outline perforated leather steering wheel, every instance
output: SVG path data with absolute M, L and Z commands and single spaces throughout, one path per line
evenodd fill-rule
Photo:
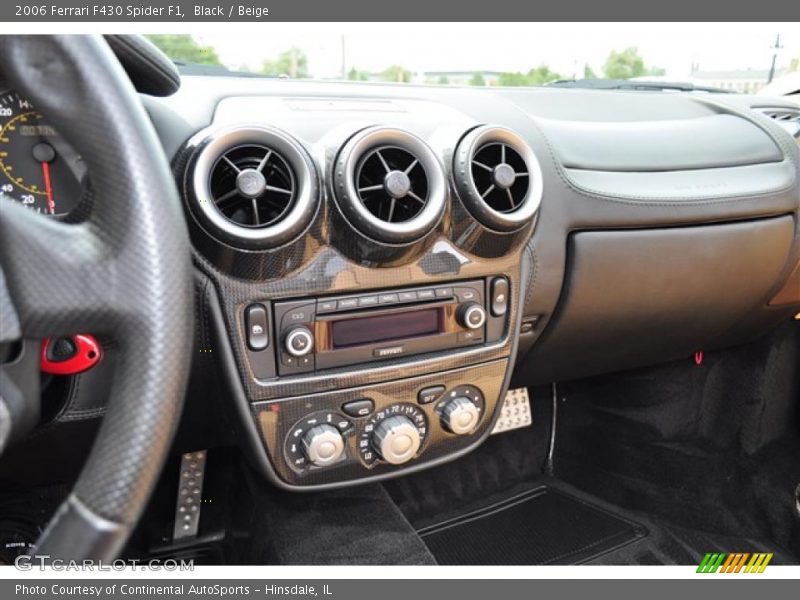
M 85 160 L 93 195 L 93 207 L 88 221 L 73 225 L 40 215 L 7 200 L 0 200 L 0 261 L 13 307 L 3 306 L 3 321 L 15 319 L 25 340 L 87 332 L 111 336 L 118 342 L 120 357 L 109 395 L 108 409 L 84 469 L 68 499 L 62 504 L 36 545 L 35 554 L 67 559 L 112 559 L 118 555 L 147 502 L 168 452 L 185 393 L 192 333 L 192 300 L 188 235 L 168 161 L 141 102 L 123 70 L 102 38 L 78 36 L 0 36 L 0 68 L 9 82 L 28 97 Z

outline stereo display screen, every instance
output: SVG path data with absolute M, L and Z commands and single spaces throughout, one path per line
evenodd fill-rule
M 432 308 L 421 310 L 376 316 L 371 316 L 335 321 L 331 324 L 332 330 L 332 342 L 334 348 L 340 348 L 431 335 L 441 333 L 442 321 L 442 308 Z

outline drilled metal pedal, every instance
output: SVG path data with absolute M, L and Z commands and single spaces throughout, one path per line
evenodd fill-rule
M 503 401 L 500 411 L 500 415 L 495 424 L 492 434 L 500 433 L 528 426 L 532 424 L 532 413 L 530 405 L 530 400 L 527 388 L 515 388 L 508 391 Z
M 182 454 L 179 477 L 173 537 L 173 541 L 189 538 L 197 536 L 202 504 L 202 490 L 207 454 L 205 450 Z

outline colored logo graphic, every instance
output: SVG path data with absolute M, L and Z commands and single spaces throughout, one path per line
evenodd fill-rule
M 706 553 L 703 559 L 697 569 L 696 573 L 763 573 L 773 557 L 773 553 Z

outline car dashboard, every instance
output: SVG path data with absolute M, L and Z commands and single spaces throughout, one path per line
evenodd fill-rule
M 732 95 L 542 89 L 516 90 L 185 76 L 178 93 L 166 98 L 141 96 L 172 164 L 193 246 L 197 325 L 194 379 L 211 377 L 219 387 L 212 402 L 228 410 L 239 429 L 236 438 L 257 470 L 276 485 L 290 490 L 312 490 L 387 479 L 453 460 L 477 447 L 495 430 L 507 390 L 655 364 L 749 341 L 795 314 L 800 306 L 799 147 L 790 131 L 773 117 L 776 111 L 800 115 L 793 102 Z M 54 184 L 70 211 L 52 211 L 53 193 L 36 188 L 33 205 L 60 218 L 80 218 L 80 160 L 65 153 L 69 166 Z M 209 390 L 192 385 L 186 405 Z

